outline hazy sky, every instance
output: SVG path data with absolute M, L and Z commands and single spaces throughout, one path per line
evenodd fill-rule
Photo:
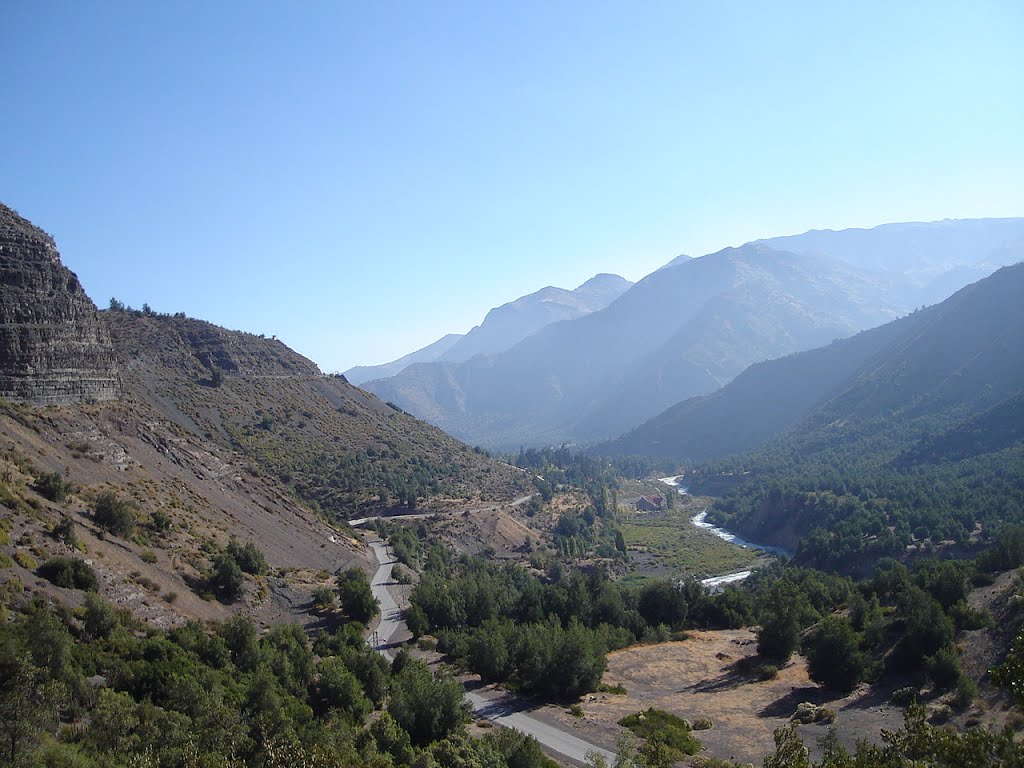
M 939 2 L 559 2 L 132 2 L 1 0 L 0 65 L 4 80 L 0 130 L 0 198 L 55 236 L 63 257 L 101 307 L 113 296 L 134 305 L 201 317 L 234 328 L 276 335 L 329 371 L 392 359 L 450 331 L 466 331 L 491 307 L 548 284 L 573 287 L 601 270 L 637 279 L 682 252 L 697 255 L 763 236 L 909 220 L 1024 215 L 1024 2 Z

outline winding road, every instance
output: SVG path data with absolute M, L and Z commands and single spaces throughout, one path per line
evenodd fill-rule
M 483 690 L 466 692 L 465 698 L 477 716 L 532 736 L 547 750 L 581 765 L 586 764 L 587 753 L 595 753 L 603 757 L 609 765 L 614 765 L 616 757 L 614 753 L 587 742 L 564 730 L 524 713 L 530 708 L 528 704 L 508 693 Z M 390 640 L 404 625 L 401 611 L 389 590 L 392 568 L 397 562 L 391 555 L 386 542 L 371 539 L 370 543 L 379 565 L 371 583 L 371 589 L 381 608 L 381 621 L 366 642 L 387 658 L 392 659 L 391 649 L 397 644 Z

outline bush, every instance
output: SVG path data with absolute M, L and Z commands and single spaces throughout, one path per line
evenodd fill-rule
M 210 588 L 218 597 L 227 602 L 235 602 L 244 594 L 244 576 L 236 561 L 226 553 L 220 553 L 215 557 L 207 582 Z
M 693 722 L 692 726 L 693 730 L 707 730 L 713 728 L 713 723 L 709 718 L 705 717 L 699 717 Z
M 777 676 L 779 671 L 777 666 L 769 664 L 762 664 L 757 667 L 756 673 L 759 680 L 764 681 L 775 679 Z
M 962 673 L 960 658 L 955 648 L 950 645 L 941 649 L 925 661 L 929 677 L 937 689 L 941 691 L 951 690 L 960 680 Z
M 95 522 L 104 530 L 115 535 L 126 537 L 133 533 L 135 525 L 135 519 L 133 509 L 129 503 L 117 497 L 115 493 L 108 491 L 98 497 L 93 508 Z
M 919 691 L 914 687 L 909 686 L 895 690 L 890 697 L 893 704 L 906 707 L 914 703 L 917 699 Z
M 97 578 L 92 568 L 82 560 L 66 557 L 54 557 L 46 561 L 38 570 L 39 575 L 56 585 L 61 587 L 89 591 L 96 591 L 99 586 Z
M 254 544 L 250 542 L 240 546 L 237 540 L 232 537 L 227 546 L 226 552 L 237 564 L 242 571 L 254 575 L 261 575 L 267 572 L 268 568 L 265 558 L 261 550 Z
M 335 607 L 335 594 L 329 587 L 321 585 L 315 588 L 312 594 L 312 605 L 314 610 L 321 612 L 329 611 Z
M 72 487 L 70 483 L 66 481 L 60 473 L 56 472 L 51 472 L 38 477 L 33 486 L 34 490 L 47 499 L 54 502 L 63 502 L 72 491 Z
M 140 558 L 143 562 L 151 564 L 157 562 L 157 556 L 155 552 L 151 549 L 147 549 L 140 552 Z
M 14 555 L 14 561 L 22 567 L 28 570 L 35 570 L 38 565 L 37 561 L 26 551 L 22 550 L 18 550 Z
M 151 517 L 151 524 L 154 529 L 159 532 L 165 532 L 170 530 L 172 526 L 172 520 L 167 514 L 160 510 L 156 510 Z
M 957 688 L 956 695 L 954 699 L 954 706 L 958 709 L 963 710 L 968 708 L 978 696 L 978 687 L 975 681 L 966 676 L 961 676 Z
M 78 542 L 75 525 L 72 519 L 64 514 L 58 524 L 54 527 L 53 532 L 54 537 L 71 547 L 75 547 Z
M 673 756 L 680 760 L 684 756 L 697 754 L 701 748 L 700 743 L 691 735 L 691 727 L 683 720 L 677 716 L 662 710 L 648 708 L 647 710 L 624 717 L 618 723 L 640 737 L 650 742 L 662 744 L 677 755 Z

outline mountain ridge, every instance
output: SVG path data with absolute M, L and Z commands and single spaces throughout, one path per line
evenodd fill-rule
M 435 342 L 389 363 L 373 366 L 356 366 L 344 372 L 345 377 L 358 386 L 373 380 L 391 378 L 416 363 L 447 362 L 464 362 L 477 355 L 500 353 L 549 324 L 582 316 L 605 307 L 633 284 L 619 276 L 608 273 L 599 273 L 572 290 L 548 286 L 489 310 L 483 321 L 465 334 L 448 334 Z

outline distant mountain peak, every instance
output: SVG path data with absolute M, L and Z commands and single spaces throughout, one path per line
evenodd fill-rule
M 668 269 L 688 262 L 693 260 L 693 258 L 685 254 L 680 254 L 667 263 L 660 267 L 658 271 Z

